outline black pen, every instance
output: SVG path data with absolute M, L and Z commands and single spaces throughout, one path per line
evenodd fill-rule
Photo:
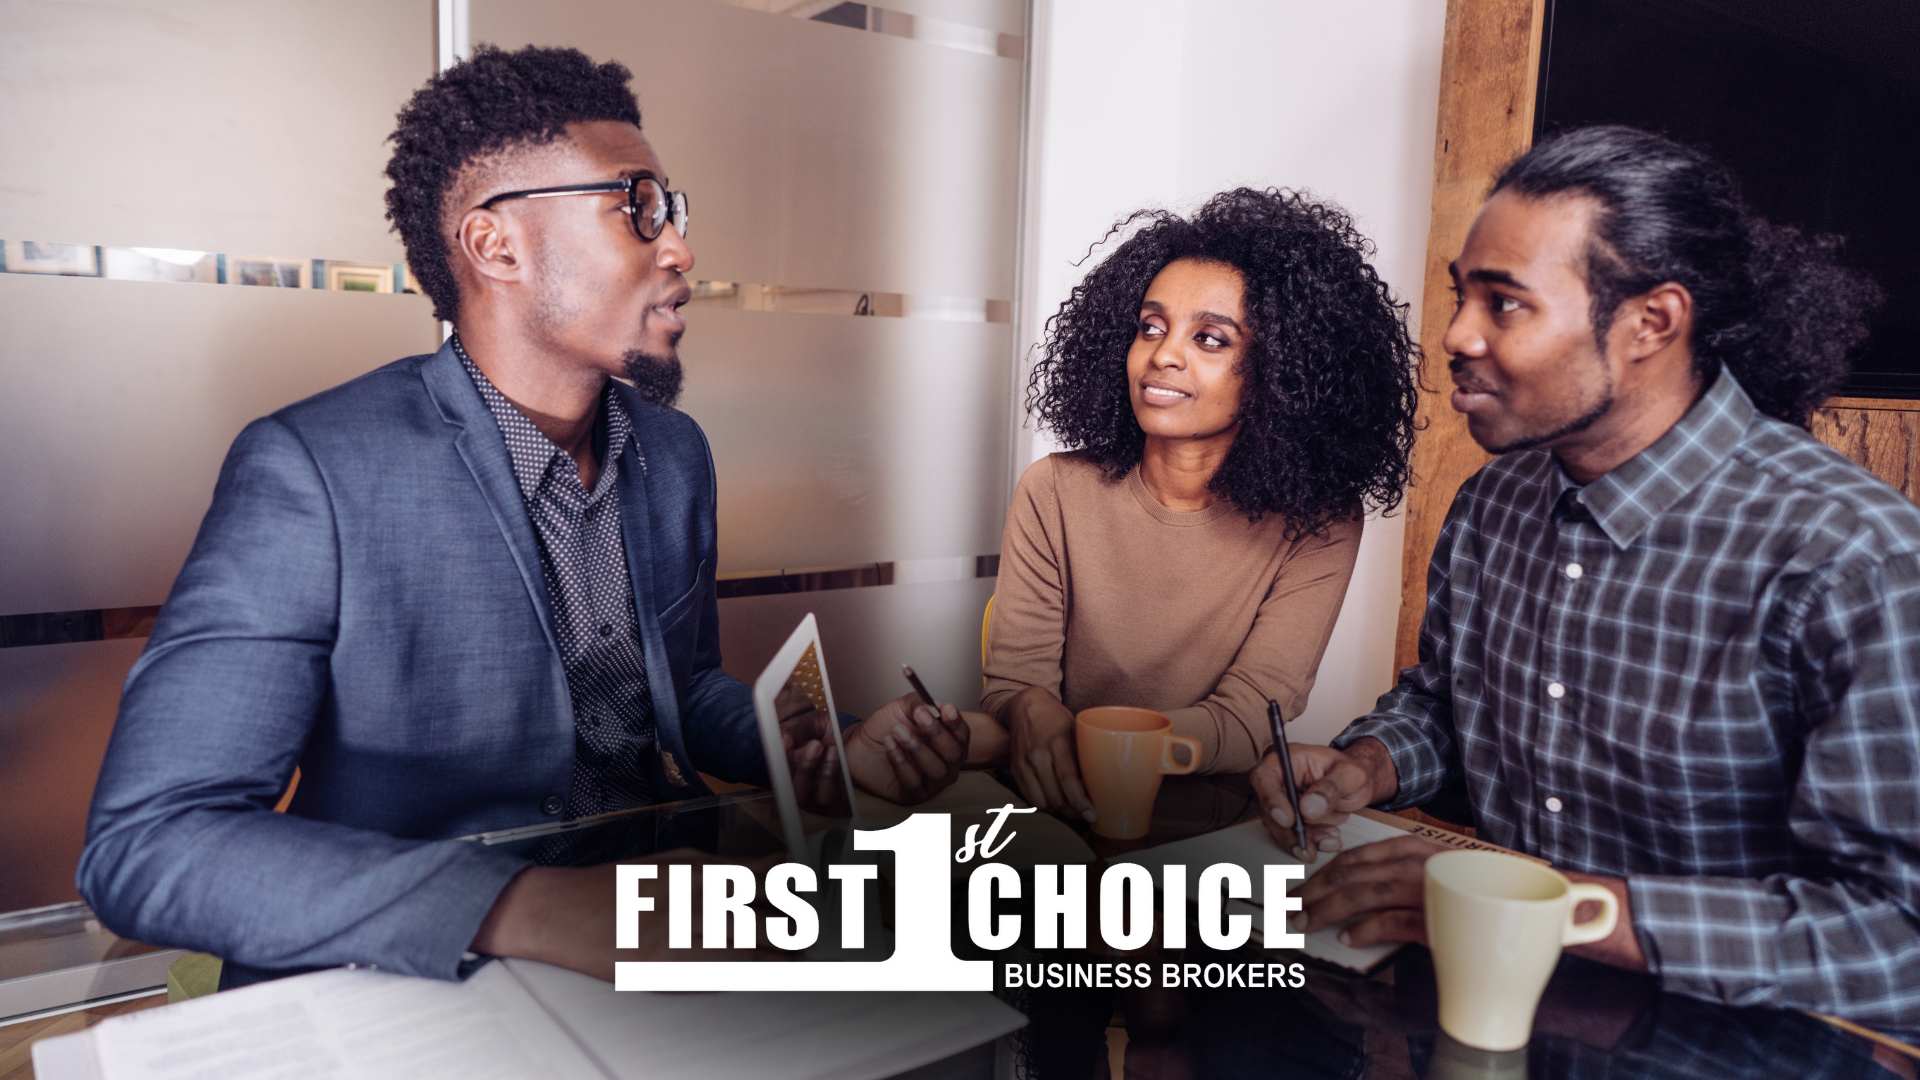
M 1310 861 L 1313 857 L 1312 849 L 1309 847 L 1306 828 L 1300 806 L 1300 799 L 1284 731 L 1280 707 L 1276 701 L 1270 700 L 1268 710 L 1275 750 L 1278 756 L 1288 800 L 1294 816 L 1294 827 L 1302 858 Z
M 903 664 L 902 669 L 903 673 L 923 702 L 938 715 L 940 711 L 940 707 L 910 666 Z

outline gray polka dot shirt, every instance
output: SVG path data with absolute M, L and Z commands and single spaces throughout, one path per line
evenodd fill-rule
M 537 537 L 549 599 L 575 717 L 575 768 L 564 811 L 568 819 L 645 805 L 653 802 L 650 765 L 655 742 L 653 708 L 623 539 L 617 487 L 622 450 L 632 441 L 631 419 L 608 388 L 593 438 L 602 467 L 591 492 L 582 485 L 576 461 L 550 440 L 493 385 L 468 356 L 456 334 L 451 344 L 500 428 Z

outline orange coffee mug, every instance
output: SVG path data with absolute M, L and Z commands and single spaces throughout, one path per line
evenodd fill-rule
M 1170 718 L 1152 710 L 1129 707 L 1097 707 L 1080 711 L 1075 718 L 1079 768 L 1088 794 L 1098 815 L 1091 827 L 1096 834 L 1115 839 L 1136 839 L 1147 834 L 1162 776 L 1193 773 L 1201 761 L 1201 747 L 1196 739 L 1173 734 Z M 1184 765 L 1174 761 L 1174 747 L 1186 746 L 1189 758 Z

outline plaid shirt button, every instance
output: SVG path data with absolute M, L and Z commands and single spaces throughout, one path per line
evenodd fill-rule
M 1548 797 L 1545 801 L 1544 805 L 1547 810 L 1552 813 L 1560 813 L 1564 808 L 1564 804 L 1560 798 L 1556 797 Z
M 1583 576 L 1584 572 L 1583 567 L 1577 562 L 1570 562 L 1565 568 L 1565 576 L 1571 580 L 1578 580 Z
M 1550 698 L 1557 700 L 1563 698 L 1566 693 L 1566 689 L 1563 684 L 1556 681 L 1548 684 L 1546 692 Z

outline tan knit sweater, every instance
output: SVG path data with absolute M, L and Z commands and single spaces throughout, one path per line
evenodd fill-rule
M 996 717 L 1021 689 L 1044 685 L 1074 711 L 1104 704 L 1152 708 L 1171 716 L 1175 731 L 1203 744 L 1202 772 L 1235 772 L 1250 769 L 1271 744 L 1265 702 L 1277 699 L 1287 720 L 1302 712 L 1345 593 L 1363 528 L 1357 517 L 1332 523 L 1324 535 L 1285 540 L 1285 522 L 1270 514 L 1255 525 L 1225 500 L 1197 513 L 1174 512 L 1159 504 L 1135 469 L 1119 482 L 1106 482 L 1098 468 L 1076 454 L 1055 454 L 1033 464 L 1020 479 L 1006 525 L 990 630 L 982 709 Z

